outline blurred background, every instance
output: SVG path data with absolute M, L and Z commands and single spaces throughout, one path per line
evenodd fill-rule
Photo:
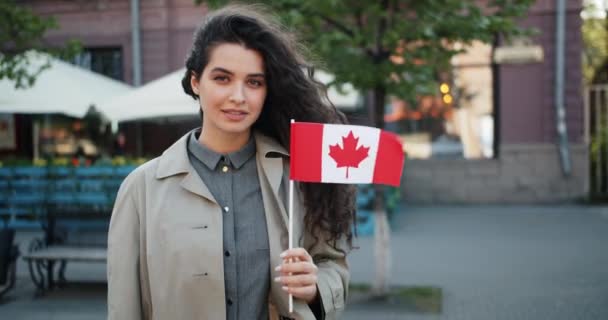
M 379 234 L 372 206 L 374 190 L 361 185 L 358 198 L 358 247 L 352 254 L 353 298 L 344 318 L 356 319 L 608 319 L 608 231 L 608 98 L 608 0 L 467 1 L 301 1 L 264 1 L 299 36 L 320 63 L 315 77 L 328 86 L 328 99 L 355 124 L 379 126 L 400 136 L 407 156 L 401 188 L 385 190 L 387 220 L 390 226 L 389 257 L 379 255 L 373 235 Z M 105 317 L 105 267 L 104 234 L 116 191 L 125 175 L 138 165 L 158 155 L 186 132 L 200 125 L 197 102 L 184 94 L 180 83 L 193 32 L 209 9 L 227 3 L 223 1 L 168 0 L 0 0 L 0 78 L 0 213 L 6 230 L 0 248 L 0 284 L 7 288 L 0 299 L 0 313 L 19 319 L 100 319 Z M 385 292 L 399 287 L 398 298 L 375 303 L 365 298 L 365 292 Z M 393 261 L 377 268 L 365 262 L 373 255 L 375 261 Z M 76 251 L 43 251 L 59 244 Z M 55 286 L 76 283 L 72 290 Z

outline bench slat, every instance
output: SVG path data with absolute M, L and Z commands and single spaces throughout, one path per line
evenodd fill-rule
M 107 259 L 107 248 L 89 247 L 61 246 L 51 246 L 46 248 L 45 248 L 23 255 L 23 259 L 28 260 L 65 260 L 87 262 L 105 262 Z

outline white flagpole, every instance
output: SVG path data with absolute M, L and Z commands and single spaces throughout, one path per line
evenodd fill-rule
M 289 249 L 293 249 L 293 241 L 292 237 L 293 235 L 293 221 L 292 217 L 293 213 L 293 180 L 290 179 L 289 194 L 289 229 L 288 233 L 289 239 Z M 293 295 L 289 293 L 289 312 L 292 313 L 293 311 Z
M 289 220 L 288 232 L 289 242 L 288 240 L 289 245 L 289 249 L 293 249 L 293 210 L 294 212 L 293 203 L 293 193 L 294 183 L 292 179 L 290 177 L 289 190 L 289 213 L 288 222 Z M 293 311 L 293 295 L 289 293 L 289 312 L 292 313 Z M 294 119 L 291 119 L 291 123 L 295 123 Z

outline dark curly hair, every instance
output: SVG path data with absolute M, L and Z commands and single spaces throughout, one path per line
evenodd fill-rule
M 296 41 L 292 33 L 287 31 L 260 6 L 245 5 L 232 5 L 209 13 L 194 35 L 193 46 L 186 60 L 186 71 L 182 81 L 183 90 L 195 99 L 199 96 L 192 91 L 190 79 L 192 74 L 200 78 L 209 60 L 211 51 L 218 45 L 224 43 L 236 43 L 260 53 L 263 57 L 268 91 L 259 119 L 253 124 L 253 129 L 275 139 L 288 150 L 290 141 L 290 119 L 305 122 L 334 123 L 342 124 L 347 122 L 346 117 L 328 100 L 325 86 L 313 78 L 314 68 L 304 58 L 305 49 Z M 300 183 L 300 188 L 307 211 L 304 219 L 307 230 L 316 236 L 321 231 L 329 235 L 329 242 L 344 238 L 352 248 L 352 225 L 354 221 L 354 213 L 355 187 L 350 185 L 311 183 Z

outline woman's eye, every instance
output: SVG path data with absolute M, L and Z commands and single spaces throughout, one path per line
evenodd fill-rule
M 215 79 L 213 80 L 220 82 L 227 82 L 229 80 L 227 76 L 217 76 L 213 78 Z
M 248 81 L 250 85 L 255 87 L 259 87 L 263 86 L 263 82 L 258 80 L 256 80 L 252 79 Z

